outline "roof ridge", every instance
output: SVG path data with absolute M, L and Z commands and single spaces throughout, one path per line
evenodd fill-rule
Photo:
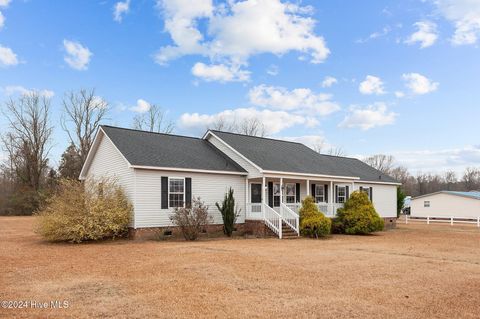
M 99 126 L 102 127 L 106 127 L 123 130 L 133 131 L 143 133 L 147 133 L 160 135 L 177 137 L 188 138 L 199 140 L 203 140 L 203 139 L 198 137 L 190 136 L 175 134 L 168 133 L 154 132 L 143 130 L 136 129 L 123 127 L 108 125 L 103 125 L 103 124 Z

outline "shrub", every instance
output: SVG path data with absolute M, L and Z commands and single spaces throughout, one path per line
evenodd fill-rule
M 330 234 L 331 228 L 331 220 L 323 215 L 324 214 L 319 211 L 317 205 L 316 205 L 312 196 L 307 196 L 302 202 L 302 206 L 299 211 L 300 219 L 300 230 L 303 235 L 317 238 L 320 237 L 326 236 Z
M 405 194 L 400 186 L 397 186 L 397 218 L 399 217 L 401 212 L 404 207 L 405 197 L 406 199 L 406 194 Z
M 132 207 L 120 186 L 116 184 L 114 180 L 106 178 L 102 178 L 98 180 L 89 179 L 85 184 L 79 181 L 65 179 L 60 181 L 57 191 L 47 202 L 45 206 L 38 212 L 36 231 L 50 241 L 67 241 L 77 243 L 85 241 L 119 237 L 126 235 L 132 211 Z
M 223 229 L 225 234 L 230 237 L 234 229 L 235 223 L 240 211 L 235 207 L 235 203 L 234 192 L 231 186 L 225 196 L 221 206 L 217 201 L 216 206 L 220 212 L 221 212 L 224 226 Z
M 208 224 L 210 220 L 208 213 L 208 208 L 199 198 L 193 198 L 193 203 L 192 207 L 176 208 L 173 214 L 170 218 L 173 224 L 180 228 L 185 239 L 193 241 L 197 239 L 199 234 L 203 231 Z
M 336 232 L 351 234 L 366 234 L 377 231 L 383 230 L 384 224 L 383 219 L 379 216 L 370 200 L 369 199 L 367 193 L 356 191 L 351 194 L 349 199 L 345 202 L 344 207 L 337 210 L 337 217 L 334 222 L 334 228 Z

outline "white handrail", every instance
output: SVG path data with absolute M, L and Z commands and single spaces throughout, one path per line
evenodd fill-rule
M 292 210 L 286 205 L 282 202 L 281 205 L 280 210 L 283 221 L 296 232 L 299 237 L 299 215 Z
M 281 240 L 282 236 L 282 216 L 278 213 L 272 208 L 266 204 L 265 203 L 263 204 L 264 208 L 264 219 L 265 223 L 272 231 L 278 235 Z

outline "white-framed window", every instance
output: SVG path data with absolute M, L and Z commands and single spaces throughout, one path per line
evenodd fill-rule
M 296 201 L 296 184 L 294 183 L 286 183 L 286 192 L 285 190 L 286 198 L 286 203 L 295 203 Z
M 280 184 L 276 183 L 274 183 L 273 186 L 273 206 L 275 207 L 279 207 L 280 205 Z
M 315 198 L 315 202 L 317 203 L 322 202 L 326 202 L 325 197 L 325 186 L 320 184 L 321 185 L 315 185 L 315 195 L 314 193 Z
M 337 190 L 338 194 L 337 192 L 338 203 L 345 203 L 346 199 L 346 186 L 338 186 Z
M 360 191 L 366 193 L 368 197 L 369 199 L 370 197 L 370 187 L 365 187 L 367 188 L 363 187 L 360 187 Z
M 426 208 L 430 207 L 430 201 L 424 201 L 424 207 Z
M 169 201 L 169 207 L 172 208 L 184 207 L 185 199 L 185 179 L 183 178 L 178 178 L 170 177 L 169 180 L 169 187 L 168 191 Z

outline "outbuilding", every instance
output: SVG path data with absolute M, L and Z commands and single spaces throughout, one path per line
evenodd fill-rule
M 411 204 L 411 217 L 433 217 L 460 218 L 477 219 L 480 215 L 480 192 L 478 191 L 463 192 L 455 191 L 440 191 L 433 193 L 419 196 L 412 199 Z

